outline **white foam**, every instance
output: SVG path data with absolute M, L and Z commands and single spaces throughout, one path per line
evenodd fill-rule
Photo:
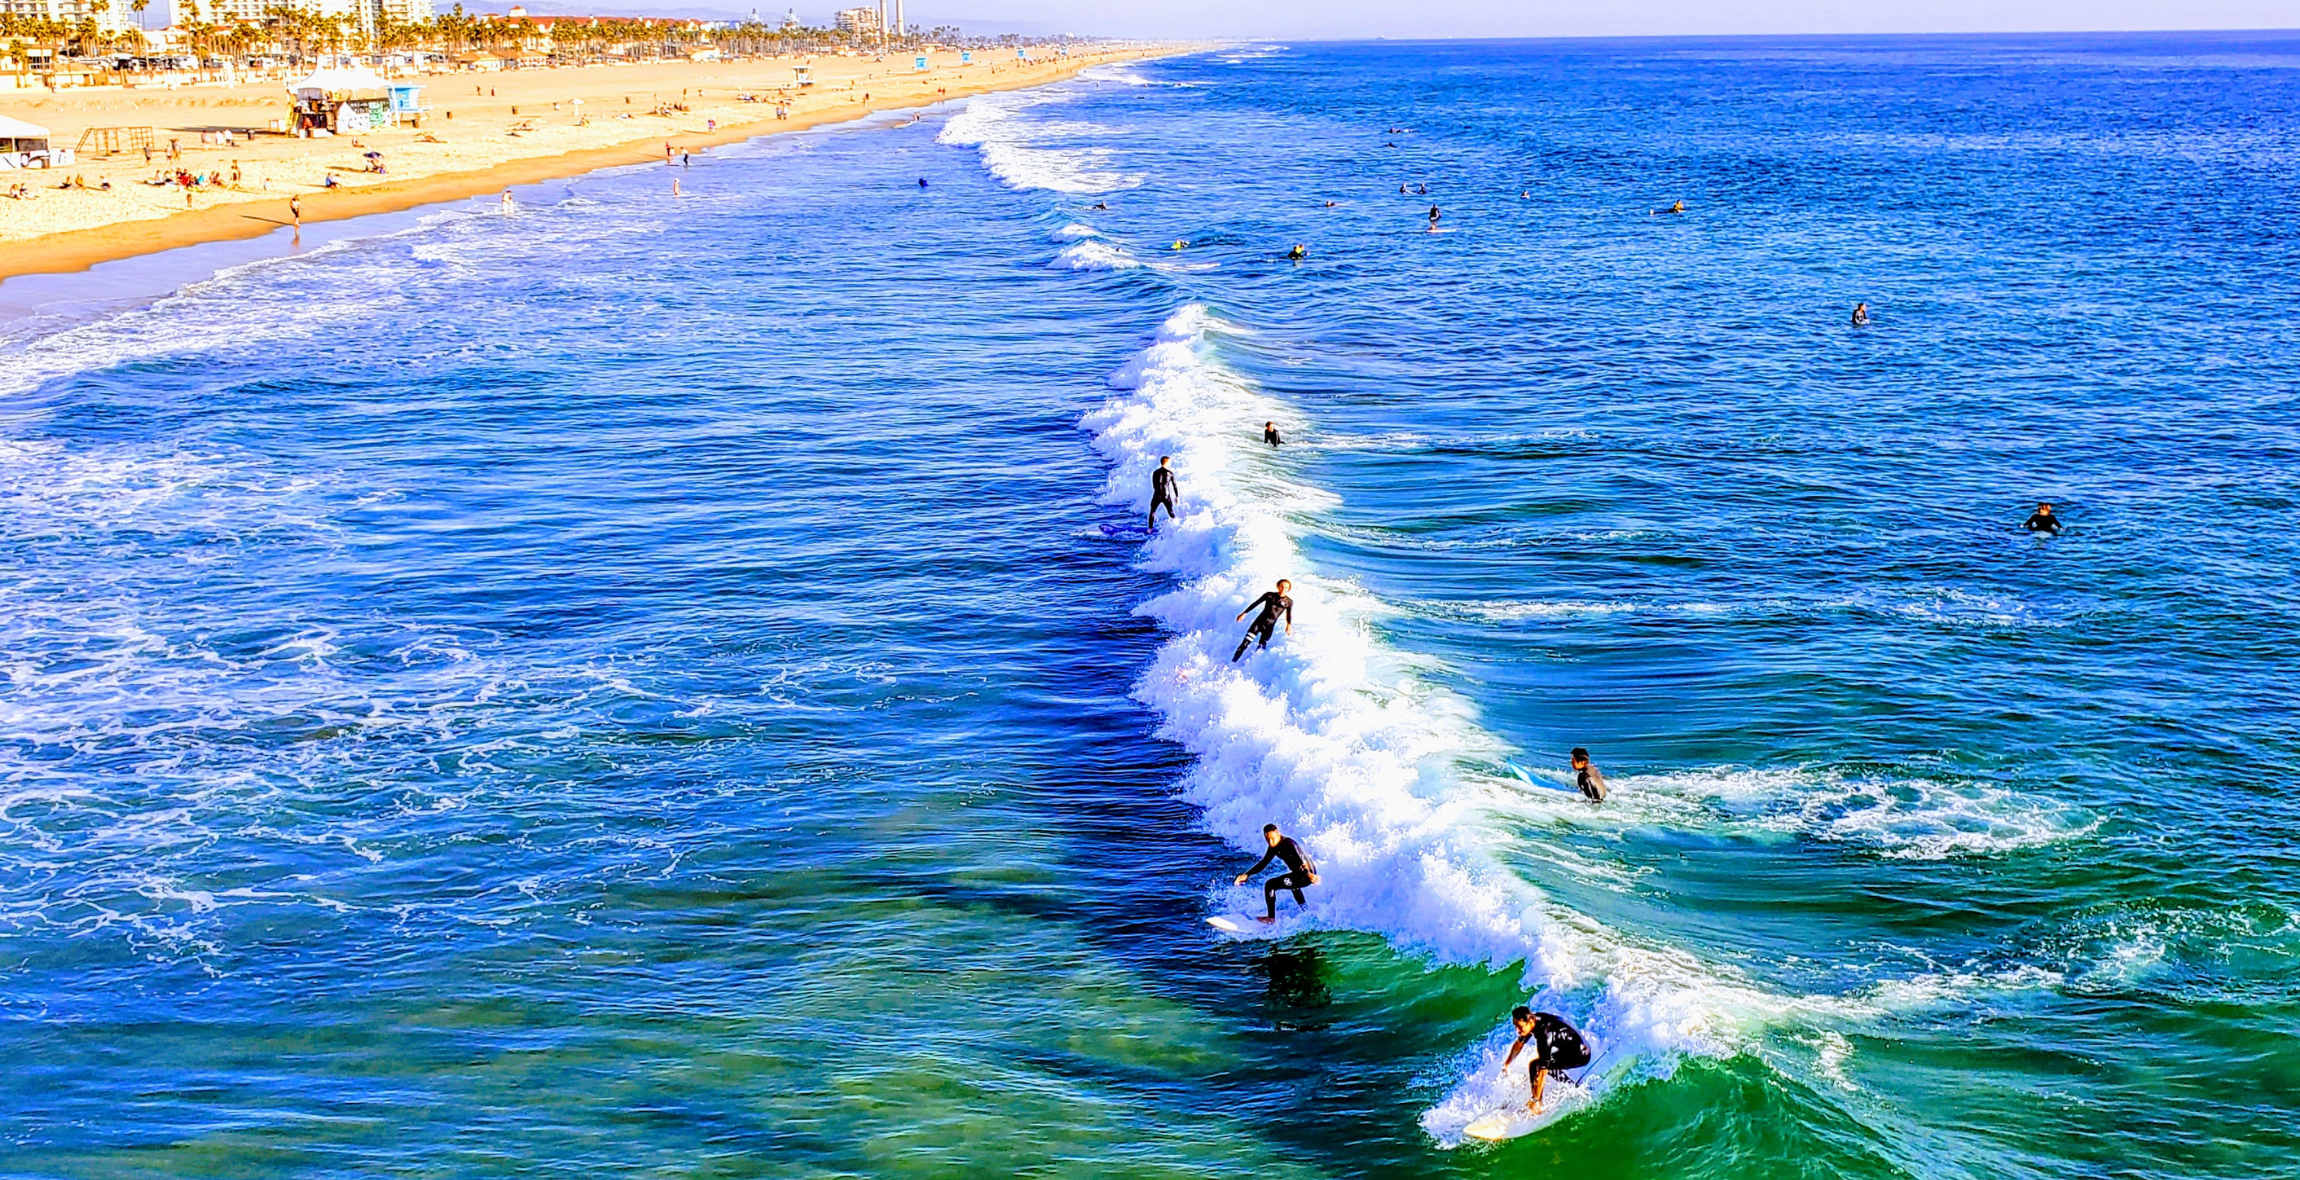
M 1111 154 L 1107 149 L 1078 146 L 1064 142 L 1106 133 L 1108 129 L 1086 123 L 1033 121 L 1022 115 L 1029 107 L 1060 99 L 1061 93 L 1023 91 L 975 98 L 946 122 L 936 139 L 943 144 L 975 147 L 984 168 L 1008 188 L 1079 194 L 1108 193 L 1140 184 L 1142 178 L 1108 168 Z
M 1091 226 L 1073 222 L 1065 225 L 1051 232 L 1049 236 L 1052 240 L 1060 242 L 1069 242 L 1098 237 L 1100 232 Z
M 1049 264 L 1055 268 L 1082 271 L 1111 271 L 1135 269 L 1142 264 L 1123 248 L 1098 240 L 1089 239 L 1077 242 L 1060 251 Z
M 1849 775 L 1826 768 L 1763 769 L 1719 767 L 1654 775 L 1610 775 L 1608 807 L 1595 811 L 1580 807 L 1575 796 L 1544 790 L 1523 796 L 1516 805 L 1520 813 L 1568 810 L 1580 824 L 1662 824 L 1688 830 L 1708 829 L 1746 835 L 1784 834 L 1866 848 L 1893 859 L 1932 860 L 1995 855 L 2081 838 L 2099 827 L 2099 818 L 2086 810 L 1989 782 L 1947 777 Z M 1541 773 L 1561 786 L 1568 785 L 1560 772 Z

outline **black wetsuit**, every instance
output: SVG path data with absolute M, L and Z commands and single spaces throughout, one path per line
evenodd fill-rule
M 1254 604 L 1261 612 L 1249 625 L 1247 634 L 1241 640 L 1233 656 L 1233 662 L 1238 662 L 1250 645 L 1259 639 L 1259 649 L 1266 650 L 1281 615 L 1290 629 L 1292 604 L 1290 598 L 1273 590 L 1262 595 Z
M 1279 432 L 1274 426 L 1265 427 L 1264 440 L 1267 445 L 1274 447 L 1280 446 L 1282 442 Z
M 1563 1080 L 1571 1081 L 1562 1071 L 1588 1064 L 1591 1059 L 1587 1044 L 1580 1034 L 1562 1019 L 1546 1011 L 1534 1014 L 1532 1030 L 1516 1043 L 1521 1049 L 1529 1044 L 1533 1051 L 1529 1064 L 1529 1081 L 1546 1070 Z
M 1579 769 L 1576 776 L 1576 782 L 1579 789 L 1587 798 L 1594 802 L 1603 802 L 1607 794 L 1607 789 L 1603 775 L 1595 765 L 1592 763 Z
M 1149 512 L 1149 526 L 1154 527 L 1156 513 L 1162 504 L 1167 510 L 1171 520 L 1177 517 L 1178 494 L 1176 477 L 1170 468 L 1162 466 L 1154 471 L 1152 478 L 1153 496 Z
M 2039 511 L 2028 518 L 2023 527 L 2030 533 L 2047 532 L 2057 536 L 2062 527 L 2057 516 Z
M 1278 891 L 1290 890 L 1298 906 L 1306 906 L 1306 897 L 1301 890 L 1312 883 L 1310 878 L 1315 871 L 1315 864 L 1291 837 L 1282 836 L 1245 875 L 1250 876 L 1260 872 L 1275 859 L 1283 861 L 1289 871 L 1264 882 L 1268 916 L 1275 918 Z

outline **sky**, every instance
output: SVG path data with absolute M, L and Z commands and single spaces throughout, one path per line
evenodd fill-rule
M 2300 0 L 914 0 L 905 0 L 906 17 L 914 26 L 995 24 L 1118 36 L 1259 37 L 1296 39 L 1549 37 L 1560 36 L 2300 28 Z M 822 21 L 824 14 L 802 5 L 798 13 L 809 25 Z M 628 0 L 633 3 L 692 4 L 699 0 Z M 784 0 L 771 11 L 778 16 L 791 2 Z

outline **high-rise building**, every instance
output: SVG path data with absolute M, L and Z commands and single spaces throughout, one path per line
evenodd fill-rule
M 882 23 L 878 10 L 873 7 L 856 7 L 837 11 L 834 17 L 835 27 L 839 32 L 863 36 L 875 36 L 881 31 Z
M 122 33 L 138 28 L 136 14 L 129 8 L 129 0 L 0 0 L 0 13 L 51 20 L 77 26 L 84 20 L 92 19 L 101 31 L 108 34 Z

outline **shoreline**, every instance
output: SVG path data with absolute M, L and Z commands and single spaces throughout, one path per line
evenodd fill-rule
M 794 110 L 788 119 L 763 118 L 706 129 L 672 129 L 605 146 L 516 158 L 486 166 L 302 195 L 303 223 L 310 225 L 403 211 L 496 193 L 514 186 L 571 178 L 604 168 L 658 161 L 666 141 L 688 149 L 702 149 L 856 120 L 887 111 L 914 110 L 990 93 L 1031 88 L 1066 80 L 1096 66 L 1189 52 L 1189 46 L 1159 47 L 1091 55 L 1030 76 L 945 87 L 947 93 L 894 95 L 810 110 Z M 0 243 L 0 282 L 27 276 L 79 274 L 102 264 L 154 255 L 189 246 L 255 239 L 292 225 L 286 193 L 275 199 L 232 201 L 155 218 L 125 220 Z

